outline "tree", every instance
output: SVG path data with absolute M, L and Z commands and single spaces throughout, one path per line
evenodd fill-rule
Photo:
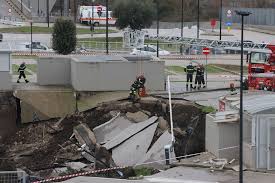
M 76 46 L 77 39 L 76 38 L 76 27 L 73 21 L 60 18 L 56 20 L 56 21 L 53 28 L 52 38 L 53 42 L 53 49 L 59 53 L 60 54 L 66 55 L 71 53 L 71 52 L 75 50 Z
M 120 0 L 116 2 L 115 1 L 113 8 L 113 16 L 117 18 L 117 22 L 116 23 L 118 28 L 121 29 L 128 27 L 129 27 L 134 30 L 140 30 L 151 26 L 154 18 L 155 16 L 155 4 L 151 1 L 153 0 L 141 0 L 143 1 L 137 0 Z

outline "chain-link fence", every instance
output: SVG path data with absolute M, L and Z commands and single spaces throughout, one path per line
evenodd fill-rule
M 26 180 L 27 174 L 23 171 L 4 171 L 0 172 L 0 183 L 27 183 L 27 178 Z

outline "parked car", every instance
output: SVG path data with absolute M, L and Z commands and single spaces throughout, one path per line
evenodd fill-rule
M 45 45 L 40 43 L 41 42 L 33 42 L 32 46 L 32 50 L 35 52 L 53 52 L 53 50 L 49 48 Z M 31 49 L 31 43 L 20 43 L 16 45 L 16 50 L 19 51 L 30 51 Z
M 185 50 L 185 54 L 187 55 L 191 54 L 189 55 L 197 55 L 201 54 L 201 49 L 199 47 L 195 46 L 191 46 L 189 47 Z
M 213 48 L 212 51 L 213 54 L 226 54 L 226 50 L 223 48 Z
M 4 34 L 0 33 L 0 42 L 4 41 L 3 40 L 3 35 Z
M 131 53 L 131 55 L 149 55 L 156 56 L 157 54 L 157 47 L 153 45 L 144 45 L 144 47 L 138 48 L 134 48 Z M 165 56 L 170 55 L 170 52 L 162 49 L 159 49 L 159 56 Z

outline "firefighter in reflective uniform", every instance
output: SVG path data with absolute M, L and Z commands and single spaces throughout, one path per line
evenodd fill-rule
M 129 99 L 134 102 L 139 98 L 139 93 L 140 95 L 139 91 L 141 90 L 144 90 L 145 88 L 144 83 L 145 85 L 146 80 L 144 76 L 139 76 L 131 86 L 130 90 Z
M 19 79 L 18 77 L 17 83 L 20 83 L 20 79 L 23 77 L 26 83 L 30 82 L 26 79 L 25 71 L 26 67 L 26 65 L 24 61 L 19 67 L 18 69 L 19 75 Z
M 193 73 L 195 72 L 195 68 L 192 64 L 192 62 L 190 62 L 188 66 L 185 68 L 185 72 L 187 73 L 187 78 L 186 87 L 188 90 L 188 85 L 190 85 L 190 88 L 193 88 L 193 83 L 192 85 L 193 79 Z

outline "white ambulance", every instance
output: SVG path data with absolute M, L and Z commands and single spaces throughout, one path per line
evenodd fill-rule
M 99 6 L 80 6 L 79 12 L 80 14 L 80 23 L 85 24 L 91 24 L 89 23 L 96 25 L 94 26 L 102 25 L 106 25 L 106 7 L 101 5 L 97 5 Z M 112 17 L 112 11 L 108 11 L 108 15 L 109 25 L 115 25 L 116 21 L 116 19 Z

